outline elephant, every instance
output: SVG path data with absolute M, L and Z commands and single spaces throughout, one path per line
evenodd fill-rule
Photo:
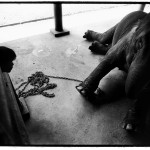
M 122 72 L 122 76 L 116 85 L 123 85 L 118 88 L 122 87 L 124 92 L 129 100 L 131 98 L 132 103 L 125 116 L 122 123 L 122 128 L 129 132 L 135 133 L 144 127 L 146 123 L 145 122 L 149 107 L 150 89 L 150 13 L 139 11 L 134 11 L 125 16 L 121 21 L 111 28 L 104 33 L 100 33 L 90 30 L 89 30 L 84 34 L 83 38 L 93 42 L 89 49 L 94 53 L 101 54 L 105 54 L 102 60 L 93 71 L 89 74 L 87 78 L 76 87 L 77 91 L 84 97 L 93 100 L 91 101 L 96 101 L 102 104 L 108 101 L 111 101 L 111 98 L 107 99 L 107 94 L 100 88 L 98 86 L 101 80 L 111 72 L 114 68 L 118 68 L 119 71 Z

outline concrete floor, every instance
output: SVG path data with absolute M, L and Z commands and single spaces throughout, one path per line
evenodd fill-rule
M 26 123 L 26 125 L 32 145 L 109 145 L 150 145 L 149 136 L 144 133 L 139 136 L 133 136 L 129 134 L 121 128 L 121 123 L 131 102 L 125 97 L 122 98 L 114 102 L 100 106 L 94 106 L 84 98 L 76 91 L 75 86 L 79 84 L 78 82 L 56 79 L 52 79 L 49 81 L 56 83 L 58 87 L 48 92 L 54 92 L 56 96 L 53 98 L 47 98 L 41 95 L 37 96 L 31 96 L 26 98 L 26 101 L 29 108 L 31 117 Z M 123 12 L 122 14 L 117 13 L 117 14 L 110 22 L 109 18 L 105 17 L 104 21 L 100 21 L 92 22 L 92 15 L 91 17 L 91 21 L 83 25 L 78 24 L 74 24 L 75 17 L 84 17 L 82 15 L 64 19 L 64 24 L 67 19 L 72 23 L 72 28 L 66 28 L 71 31 L 71 35 L 58 38 L 55 38 L 50 32 L 2 43 L 0 45 L 4 45 L 14 49 L 17 55 L 13 71 L 10 74 L 13 83 L 16 88 L 19 85 L 24 81 L 26 81 L 29 76 L 37 71 L 41 71 L 48 75 L 53 75 L 67 77 L 84 80 L 87 76 L 97 65 L 103 57 L 91 53 L 88 48 L 91 43 L 82 38 L 84 32 L 91 27 L 94 30 L 104 31 L 116 23 L 127 12 Z M 111 18 L 112 11 L 106 14 Z M 102 12 L 98 15 L 104 16 Z M 90 13 L 86 14 L 90 17 Z

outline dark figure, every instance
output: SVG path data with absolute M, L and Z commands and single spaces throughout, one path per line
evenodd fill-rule
M 0 46 L 0 66 L 2 70 L 2 72 L 7 72 L 7 73 L 11 72 L 11 71 L 13 67 L 13 62 L 16 58 L 16 54 L 15 53 L 12 49 L 2 46 Z
M 0 46 L 0 83 L 1 81 L 0 90 L 0 117 L 0 145 L 14 145 L 19 144 L 23 145 L 27 143 L 28 144 L 29 142 L 25 126 L 23 122 L 22 123 L 22 119 L 26 119 L 29 114 L 23 114 L 25 108 L 24 107 L 23 103 L 19 100 L 14 88 L 13 84 L 12 84 L 11 80 L 7 80 L 5 75 L 7 74 L 5 73 L 10 73 L 13 67 L 13 62 L 16 58 L 16 54 L 15 53 L 12 49 L 2 46 Z M 21 115 L 22 113 L 22 118 L 21 117 L 20 113 Z M 10 89 L 11 86 L 11 91 Z
M 11 49 L 7 47 L 1 46 L 0 47 L 0 65 L 2 72 L 5 72 L 10 73 L 12 69 L 14 64 L 13 65 L 13 61 L 16 59 L 16 55 L 15 52 Z M 25 120 L 29 119 L 29 111 L 23 98 L 18 99 L 18 97 L 14 88 L 13 84 L 11 83 L 15 96 L 19 106 L 21 112 L 23 116 L 24 121 Z
M 116 25 L 104 33 L 102 34 L 92 31 L 88 30 L 83 37 L 89 40 L 94 41 L 90 47 L 89 47 L 92 52 L 102 54 L 106 54 L 101 62 L 87 78 L 80 84 L 76 87 L 79 92 L 84 96 L 92 99 L 101 103 L 105 103 L 108 99 L 107 94 L 102 89 L 98 88 L 100 80 L 110 72 L 114 68 L 118 67 L 120 72 L 122 72 L 122 77 L 115 83 L 124 89 L 125 93 L 129 99 L 133 99 L 133 105 L 128 111 L 124 119 L 122 127 L 128 131 L 137 131 L 140 127 L 144 128 L 147 113 L 150 106 L 149 104 L 150 92 L 150 31 L 150 13 L 146 13 L 141 11 L 136 11 L 131 13 L 126 16 Z

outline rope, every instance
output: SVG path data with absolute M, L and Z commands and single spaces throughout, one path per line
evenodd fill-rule
M 48 78 L 52 78 L 68 80 L 78 82 L 83 82 L 80 80 L 71 78 L 55 76 L 48 76 L 43 74 L 45 73 L 41 72 L 35 72 L 37 73 L 33 74 L 29 77 L 28 76 L 28 81 L 26 81 L 22 83 L 15 89 L 17 91 L 18 90 L 18 95 L 19 99 L 21 97 L 27 98 L 25 97 L 36 95 L 42 94 L 43 96 L 51 98 L 56 96 L 55 95 L 54 93 L 50 94 L 44 91 L 51 89 L 55 89 L 53 88 L 57 87 L 57 84 L 53 83 L 49 83 L 50 79 Z M 25 90 L 29 84 L 35 87 L 31 89 L 29 89 L 29 90 L 25 92 Z M 19 90 L 22 86 L 24 88 L 21 90 Z
M 70 78 L 65 77 L 53 76 L 47 76 L 51 78 L 61 79 L 73 81 L 78 82 L 83 82 L 81 80 Z

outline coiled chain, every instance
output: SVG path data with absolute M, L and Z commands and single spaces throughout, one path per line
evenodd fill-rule
M 28 81 L 21 83 L 21 85 L 19 85 L 15 90 L 17 91 L 18 90 L 18 95 L 19 99 L 21 97 L 27 98 L 25 97 L 36 95 L 42 94 L 43 96 L 51 98 L 56 96 L 55 95 L 54 93 L 50 94 L 44 91 L 51 89 L 55 89 L 53 88 L 57 87 L 57 84 L 53 83 L 49 83 L 50 79 L 48 78 L 54 78 L 68 80 L 79 82 L 83 82 L 77 79 L 67 78 L 65 77 L 51 76 L 44 75 L 44 73 L 39 71 L 34 74 L 32 74 L 29 78 L 28 76 Z M 25 90 L 29 84 L 35 87 L 31 89 L 29 89 L 29 90 L 25 92 Z M 21 90 L 19 90 L 23 85 L 25 87 Z

